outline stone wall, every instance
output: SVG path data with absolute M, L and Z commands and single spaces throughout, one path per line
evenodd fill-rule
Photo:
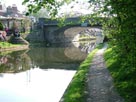
M 43 30 L 41 29 L 37 29 L 39 30 L 35 30 L 33 31 L 24 38 L 30 42 L 41 42 L 45 41 L 44 34 L 43 35 Z

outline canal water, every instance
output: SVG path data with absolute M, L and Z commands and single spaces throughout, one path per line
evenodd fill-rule
M 43 44 L 35 44 L 31 45 L 29 50 L 18 51 L 14 52 L 6 52 L 0 53 L 0 102 L 59 102 L 60 99 L 63 95 L 66 89 L 73 77 L 76 72 L 78 67 L 82 61 L 86 58 L 88 52 L 90 52 L 96 45 L 95 41 L 91 41 L 93 42 L 83 42 L 79 44 L 79 43 L 61 45 L 61 44 L 50 45 L 50 47 L 46 46 Z

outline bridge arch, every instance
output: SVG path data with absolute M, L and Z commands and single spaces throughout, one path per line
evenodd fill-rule
M 99 34 L 100 35 L 102 34 L 101 29 L 101 27 L 100 26 L 94 27 L 89 26 L 87 27 L 83 27 L 79 25 L 69 25 L 71 26 L 66 26 L 59 28 L 61 27 L 55 26 L 44 26 L 43 31 L 44 38 L 47 42 L 52 43 L 63 43 L 61 42 L 65 43 L 75 41 L 79 41 L 80 34 L 81 35 L 86 34 L 86 35 L 95 37 Z

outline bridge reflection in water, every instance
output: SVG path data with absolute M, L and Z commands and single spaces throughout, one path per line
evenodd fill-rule
M 76 48 L 73 43 L 62 45 L 64 44 L 54 45 L 47 47 L 43 44 L 35 44 L 31 46 L 29 51 L 20 51 L 14 52 L 7 54 L 4 53 L 0 54 L 0 100 L 3 102 L 59 102 L 60 99 L 64 93 L 67 87 L 81 62 L 86 58 L 87 54 L 86 52 L 88 52 L 92 50 L 96 45 L 95 41 L 91 41 L 93 42 L 87 43 L 76 44 Z

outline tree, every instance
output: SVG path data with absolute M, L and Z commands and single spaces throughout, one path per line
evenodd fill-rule
M 52 16 L 52 17 L 56 15 L 58 11 L 59 7 L 65 3 L 68 3 L 73 0 L 32 0 L 34 1 L 28 0 L 24 0 L 22 4 L 26 5 L 24 4 L 26 4 L 28 8 L 28 13 L 27 11 L 26 15 L 29 15 L 33 13 L 36 13 L 40 10 L 44 8 L 45 8 L 50 11 L 50 16 Z

